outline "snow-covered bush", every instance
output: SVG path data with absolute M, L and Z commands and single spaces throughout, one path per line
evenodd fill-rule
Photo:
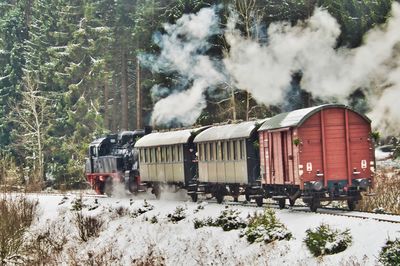
M 141 215 L 154 209 L 154 206 L 149 203 L 145 200 L 144 199 L 143 205 L 140 207 L 131 212 L 130 215 L 131 217 L 135 218 Z
M 246 227 L 246 222 L 239 216 L 240 212 L 236 210 L 232 210 L 229 209 L 222 211 L 219 216 L 215 219 L 208 217 L 204 219 L 194 219 L 194 228 L 197 229 L 206 226 L 212 226 L 221 227 L 224 231 L 228 231 Z
M 78 197 L 74 199 L 71 203 L 71 210 L 74 211 L 80 211 L 85 207 L 86 207 L 83 203 L 82 197 Z
M 200 202 L 200 204 L 199 202 L 197 206 L 195 210 L 194 208 L 193 214 L 194 213 L 200 212 L 199 211 L 204 209 L 204 208 L 207 203 L 205 202 Z
M 228 209 L 221 212 L 221 213 L 214 222 L 215 226 L 221 226 L 224 231 L 228 231 L 237 229 L 241 228 L 245 228 L 247 224 L 246 223 L 240 216 L 240 211 Z
M 155 215 L 150 219 L 150 223 L 154 224 L 157 223 L 158 223 L 158 219 L 156 215 Z
M 289 240 L 292 238 L 292 234 L 286 228 L 276 217 L 275 212 L 271 209 L 266 209 L 264 213 L 260 214 L 256 212 L 249 220 L 248 227 L 241 232 L 241 237 L 245 236 L 247 240 L 251 243 L 258 242 L 262 242 L 269 243 L 276 240 Z
M 379 261 L 384 265 L 400 265 L 400 238 L 396 238 L 395 240 L 387 240 L 386 244 L 385 245 L 382 249 L 379 255 Z
M 194 221 L 194 228 L 196 229 L 206 226 L 215 226 L 214 221 L 211 217 L 208 217 L 204 219 L 199 219 L 195 218 Z
M 173 213 L 168 214 L 167 216 L 169 221 L 176 223 L 186 218 L 186 215 L 185 208 L 181 206 L 178 206 Z
M 84 242 L 89 241 L 87 240 L 91 237 L 98 237 L 101 230 L 103 226 L 104 222 L 102 219 L 92 216 L 86 216 L 81 212 L 77 212 L 74 217 L 74 223 L 78 230 L 79 238 Z
M 344 231 L 332 229 L 328 224 L 322 224 L 314 229 L 308 229 L 306 232 L 306 238 L 303 240 L 310 251 L 314 256 L 319 256 L 329 254 L 333 254 L 341 252 L 345 250 L 352 242 L 352 237 L 349 229 L 344 230 Z

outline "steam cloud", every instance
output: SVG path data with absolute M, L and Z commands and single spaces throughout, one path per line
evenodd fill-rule
M 363 45 L 354 49 L 341 48 L 335 49 L 336 41 L 340 33 L 340 26 L 327 11 L 316 9 L 312 17 L 308 20 L 293 26 L 285 22 L 271 24 L 268 29 L 268 43 L 264 44 L 242 36 L 235 28 L 237 16 L 231 16 L 224 35 L 230 46 L 229 54 L 223 59 L 223 67 L 217 68 L 215 63 L 209 57 L 202 55 L 210 45 L 206 42 L 210 36 L 221 32 L 214 9 L 210 8 L 202 9 L 197 15 L 185 15 L 174 25 L 165 25 L 166 34 L 161 37 L 160 46 L 163 50 L 160 56 L 152 66 L 160 71 L 175 71 L 192 83 L 188 90 L 176 90 L 169 96 L 158 101 L 155 106 L 152 119 L 156 123 L 167 123 L 176 119 L 187 125 L 193 123 L 206 105 L 204 97 L 204 91 L 223 82 L 230 82 L 240 89 L 249 91 L 257 101 L 267 105 L 282 103 L 292 80 L 292 74 L 300 71 L 302 74 L 301 87 L 315 97 L 345 103 L 348 96 L 358 88 L 363 89 L 368 99 L 372 111 L 368 115 L 372 118 L 374 125 L 387 134 L 397 133 L 396 129 L 400 123 L 400 113 L 395 109 L 400 95 L 400 35 L 397 31 L 400 27 L 400 4 L 393 3 L 391 16 L 386 25 L 372 29 L 366 34 Z
M 199 116 L 206 105 L 204 94 L 205 90 L 216 85 L 224 80 L 223 74 L 215 67 L 215 63 L 207 56 L 203 54 L 209 49 L 210 45 L 207 40 L 212 36 L 220 32 L 217 16 L 213 8 L 204 8 L 199 13 L 182 16 L 175 25 L 167 24 L 163 25 L 166 33 L 158 38 L 156 41 L 162 50 L 160 56 L 156 58 L 147 58 L 147 65 L 151 66 L 154 72 L 177 73 L 179 76 L 179 84 L 168 97 L 163 98 L 155 104 L 151 119 L 153 124 L 168 124 L 172 122 L 179 122 L 184 125 L 190 125 L 194 123 Z M 155 85 L 152 89 L 153 95 L 161 92 L 165 93 L 165 89 Z M 190 84 L 189 88 L 184 87 L 188 84 Z

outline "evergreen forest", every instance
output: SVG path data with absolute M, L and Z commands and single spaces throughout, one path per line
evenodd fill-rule
M 0 183 L 10 178 L 19 184 L 44 184 L 50 181 L 57 186 L 77 187 L 85 181 L 83 171 L 89 143 L 96 138 L 109 133 L 152 126 L 151 115 L 154 105 L 160 96 L 152 94 L 152 88 L 159 83 L 166 87 L 173 87 L 176 80 L 175 73 L 156 72 L 140 59 L 145 55 L 158 55 L 161 51 L 155 37 L 164 32 L 166 23 L 173 24 L 185 14 L 197 13 L 204 7 L 216 6 L 221 27 L 226 27 L 228 17 L 232 9 L 239 16 L 237 27 L 243 35 L 252 38 L 251 28 L 256 23 L 266 30 L 272 22 L 287 21 L 294 24 L 307 19 L 313 14 L 315 7 L 323 7 L 340 23 L 341 32 L 337 42 L 337 49 L 344 47 L 354 48 L 362 45 L 364 33 L 377 25 L 385 23 L 391 8 L 392 0 L 234 0 L 230 1 L 180 0 L 0 0 Z M 247 120 L 253 117 L 263 118 L 284 111 L 310 106 L 320 101 L 298 86 L 302 73 L 293 73 L 293 87 L 285 104 L 267 106 L 257 102 L 248 92 L 233 88 L 231 84 L 219 85 L 214 94 L 206 96 L 207 105 L 195 123 L 204 125 L 232 120 Z M 207 54 L 220 59 L 229 48 L 222 33 L 212 38 Z M 355 108 L 363 111 L 363 94 L 357 91 L 350 96 Z M 226 92 L 226 87 L 233 91 L 233 96 Z M 182 126 L 180 123 L 162 127 Z

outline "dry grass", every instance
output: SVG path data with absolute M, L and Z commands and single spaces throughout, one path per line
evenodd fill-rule
M 362 200 L 359 203 L 357 209 L 362 211 L 381 212 L 397 214 L 400 214 L 400 169 L 382 169 L 376 174 L 375 179 L 375 187 L 372 196 L 364 195 Z
M 24 243 L 24 235 L 27 231 L 36 215 L 38 203 L 37 201 L 31 201 L 23 196 L 15 197 L 5 194 L 0 197 L 0 265 L 8 263 L 15 263 L 19 262 L 24 258 L 21 254 Z

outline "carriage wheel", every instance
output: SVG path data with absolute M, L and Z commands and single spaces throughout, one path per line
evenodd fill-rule
M 224 198 L 224 193 L 223 195 L 222 191 L 217 191 L 215 196 L 218 203 L 220 204 L 222 203 Z
M 198 198 L 198 194 L 196 193 L 194 193 L 190 195 L 193 202 L 197 202 Z
M 347 204 L 350 211 L 354 211 L 354 210 L 356 206 L 356 201 L 355 201 L 351 199 L 349 199 L 348 201 L 347 199 Z
M 161 194 L 161 190 L 159 185 L 157 184 L 156 183 L 153 187 L 152 192 L 155 196 L 157 200 L 160 199 Z

